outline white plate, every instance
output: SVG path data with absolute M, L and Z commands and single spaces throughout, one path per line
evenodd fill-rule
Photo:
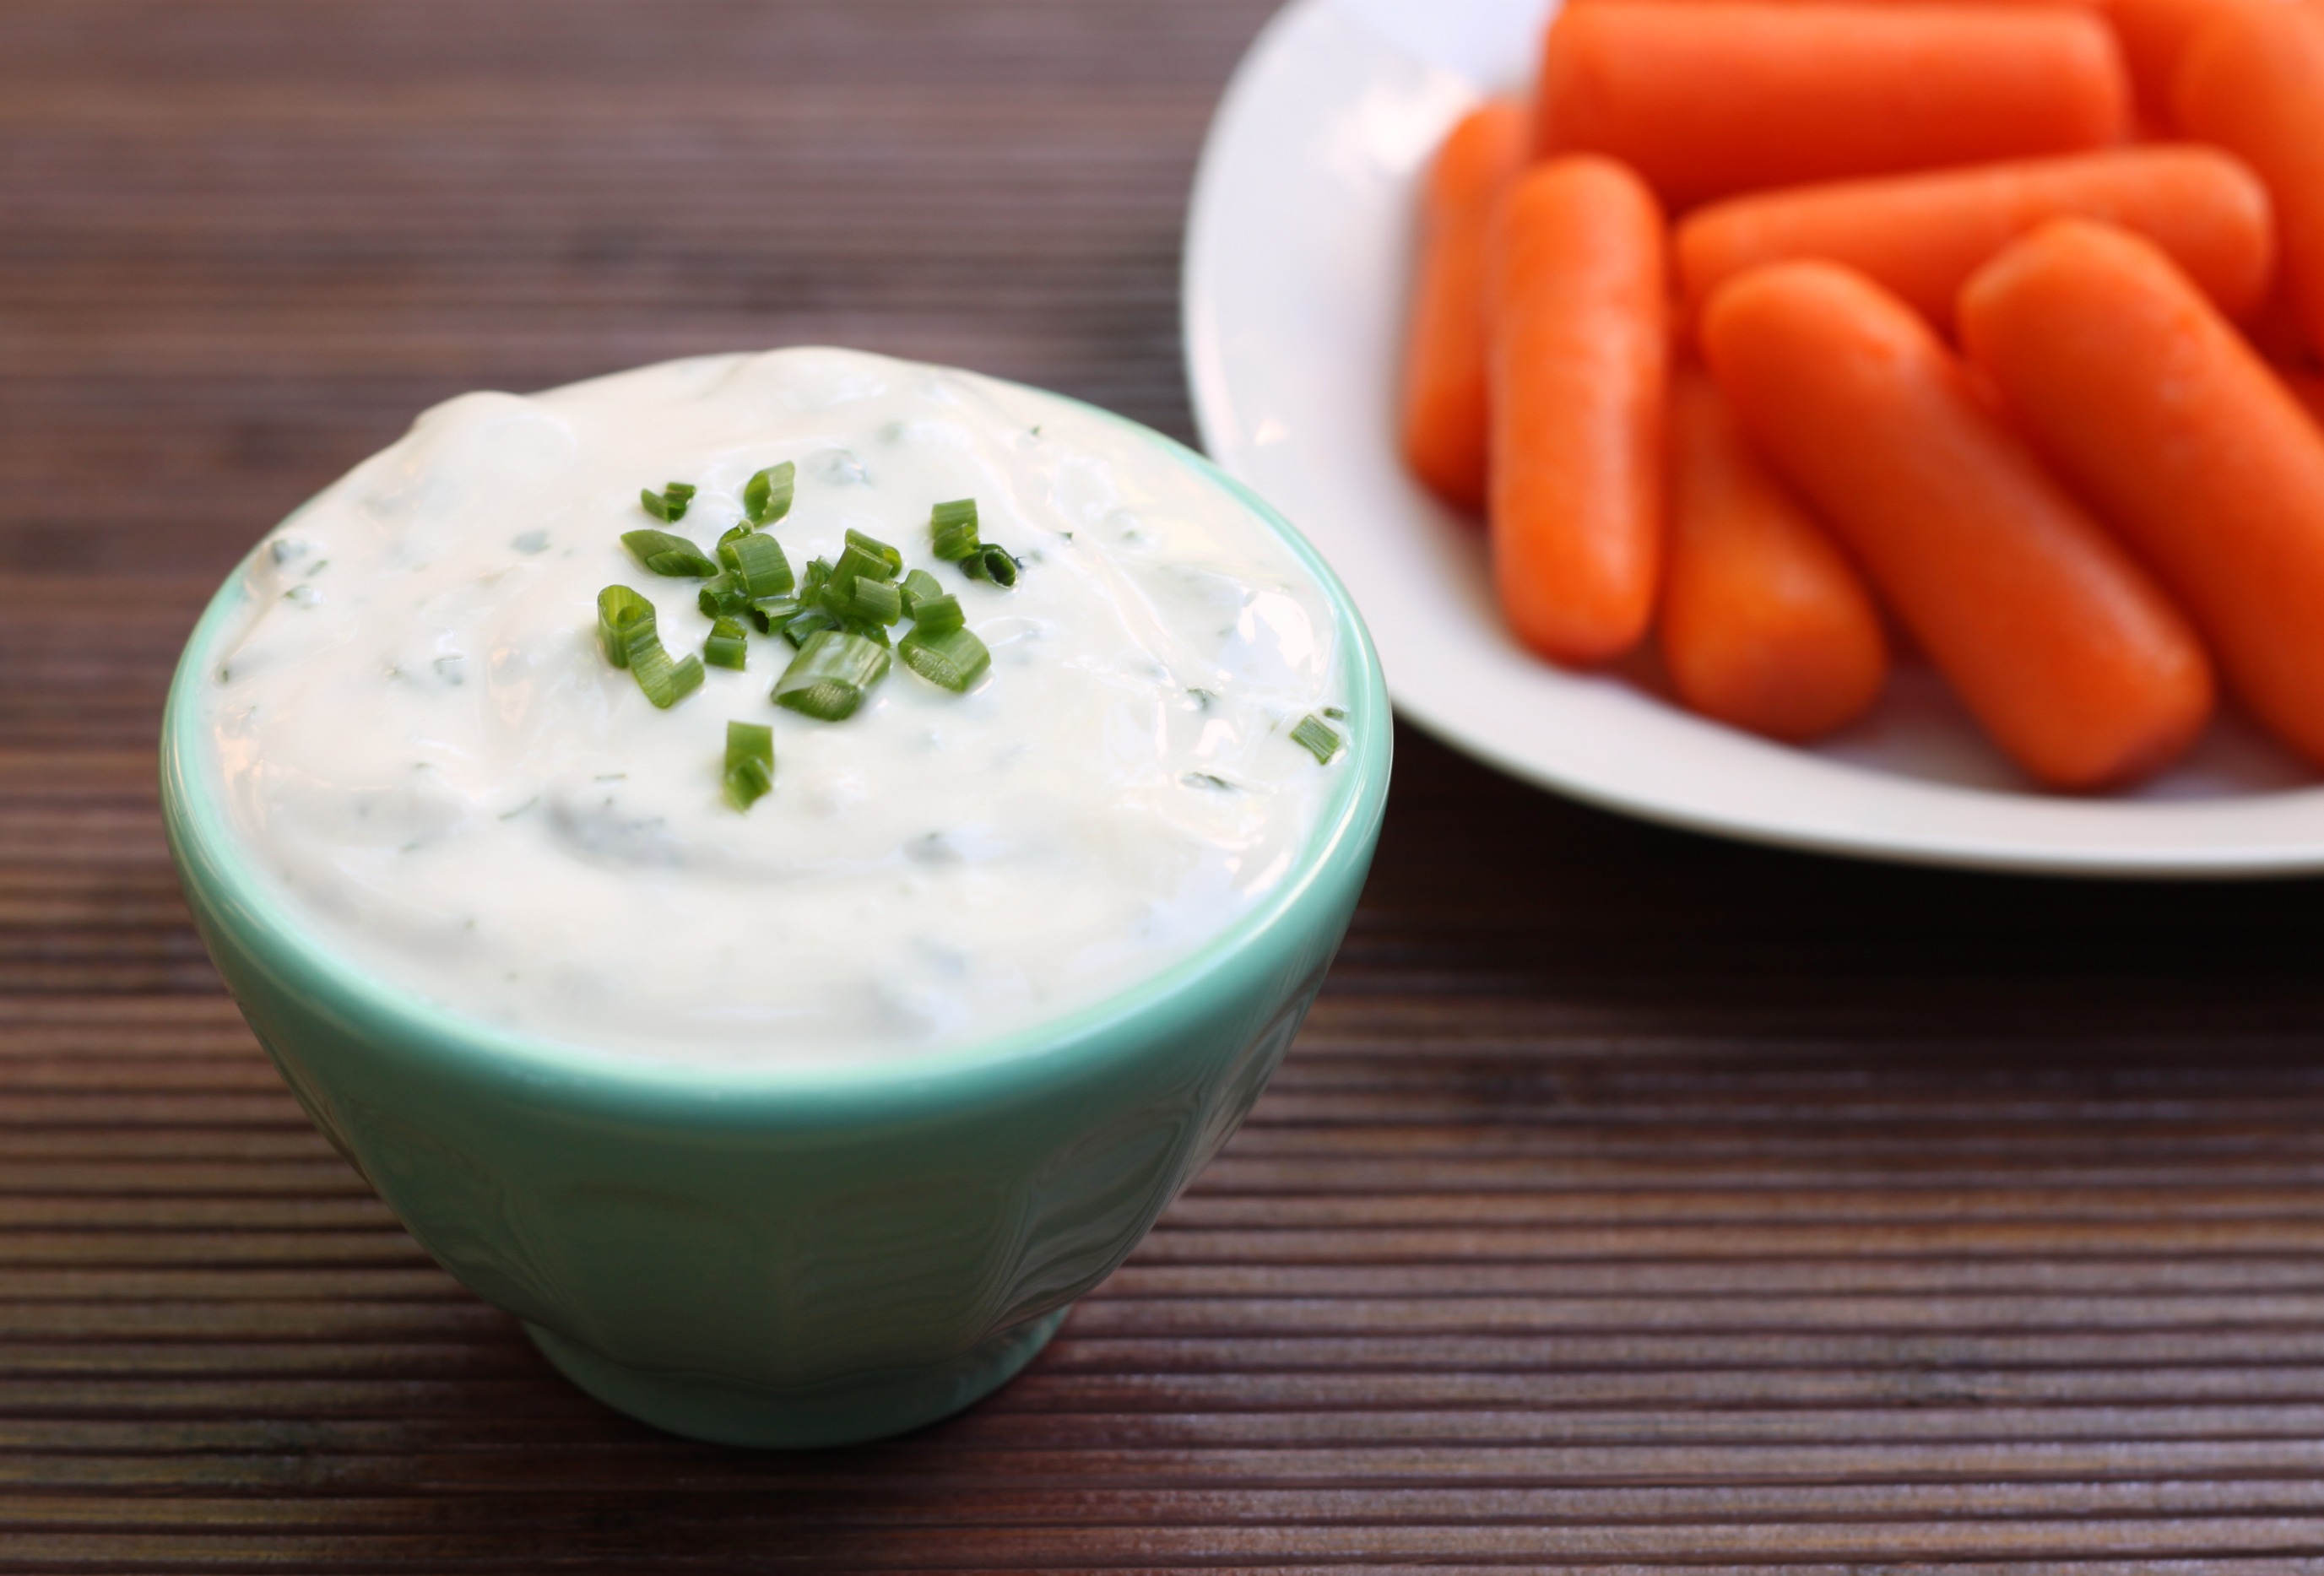
M 2220 721 L 2188 761 L 2130 796 L 2080 799 L 2037 793 L 1990 748 L 1926 668 L 1903 664 L 1875 714 L 1840 737 L 1808 751 L 1775 745 L 1686 714 L 1634 676 L 1570 674 L 1532 658 L 1506 636 L 1492 604 L 1479 533 L 1409 481 L 1397 459 L 1392 413 L 1418 175 L 1443 133 L 1485 91 L 1516 88 L 1528 73 L 1545 0 L 1296 0 L 1273 20 L 1244 60 L 1213 124 L 1195 186 L 1185 246 L 1184 339 L 1197 422 L 1210 454 L 1285 511 L 1342 575 L 1371 625 L 1401 714 L 1456 747 L 1528 781 L 1616 810 L 1738 838 L 1877 859 L 2083 875 L 2259 875 L 2324 870 L 2324 792 L 2314 774 L 2235 718 Z

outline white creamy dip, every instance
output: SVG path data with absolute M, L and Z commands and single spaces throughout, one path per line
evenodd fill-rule
M 1093 1002 L 1169 965 L 1232 923 L 1291 871 L 1350 756 L 1325 766 L 1289 736 L 1303 716 L 1345 705 L 1342 651 L 1331 603 L 1289 548 L 1234 497 L 1133 430 L 1065 401 L 977 376 L 842 350 L 802 349 L 671 362 L 527 397 L 476 392 L 444 403 L 276 530 L 245 566 L 245 621 L 221 641 L 202 692 L 229 819 L 257 862 L 328 945 L 387 980 L 455 1011 L 574 1044 L 699 1061 L 835 1063 L 919 1052 L 1005 1034 Z M 676 530 L 707 551 L 742 514 L 742 489 L 755 471 L 796 461 L 796 503 L 771 530 L 795 567 L 839 555 L 850 527 L 896 546 L 957 597 L 993 659 L 976 688 L 954 695 L 898 664 L 852 719 L 822 723 L 774 706 L 769 691 L 794 653 L 781 636 L 752 633 L 746 671 L 709 668 L 702 688 L 662 712 L 599 649 L 595 606 L 601 587 L 623 584 L 651 599 L 670 655 L 699 653 L 711 622 L 695 605 L 701 581 L 647 574 L 620 538 L 648 526 L 639 491 L 681 480 L 700 489 Z M 1014 589 L 974 582 L 929 554 L 932 505 L 973 496 L 984 537 L 1023 560 Z M 775 787 L 746 814 L 726 802 L 720 779 L 729 720 L 772 725 Z

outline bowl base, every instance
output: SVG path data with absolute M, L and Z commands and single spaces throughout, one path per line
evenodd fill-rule
M 523 1325 L 530 1339 L 558 1370 L 591 1396 L 621 1412 L 670 1433 L 718 1443 L 771 1449 L 804 1449 L 857 1443 L 901 1433 L 937 1421 L 978 1402 L 1012 1378 L 1047 1345 L 1069 1310 L 1060 1309 L 1028 1324 L 993 1338 L 953 1359 L 924 1369 L 865 1375 L 795 1391 L 761 1388 L 704 1375 L 637 1369 L 621 1365 L 533 1323 Z

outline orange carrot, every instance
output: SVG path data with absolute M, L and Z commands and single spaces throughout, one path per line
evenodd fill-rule
M 2007 250 L 1972 281 L 1961 298 L 1962 335 L 1971 355 L 1998 383 L 2019 421 L 2181 600 L 2216 652 L 2229 687 L 2265 726 L 2312 760 L 2324 764 L 2324 437 L 2276 376 L 2156 249 L 2137 237 L 2088 222 L 2059 221 Z
M 2278 369 L 2286 386 L 2300 403 L 2303 405 L 2318 424 L 2320 429 L 2324 429 L 2324 377 L 2301 369 Z
M 2168 125 L 2172 118 L 2172 92 L 2177 69 L 2190 46 L 2209 23 L 2232 11 L 2274 3 L 2271 0 L 2107 0 L 2104 11 L 2118 39 L 2141 109 L 2153 123 Z
M 1688 300 L 1697 309 L 1719 283 L 1753 266 L 1812 257 L 1849 265 L 1888 289 L 1941 327 L 1950 327 L 1955 296 L 1970 273 L 2014 239 L 2054 217 L 2077 216 L 2105 219 L 2149 235 L 2172 253 L 2228 314 L 2241 318 L 2257 309 L 2273 279 L 2273 239 L 2267 193 L 2251 171 L 2225 153 L 2191 146 L 2157 146 L 1820 186 L 1733 198 L 1699 209 L 1680 226 L 1675 242 L 1678 267 Z
M 2103 23 L 2085 11 L 2051 7 L 1716 5 L 1629 0 L 1623 4 L 1588 5 L 1560 12 L 1546 32 L 1537 130 L 1542 152 L 1597 152 L 1630 162 L 1674 208 L 1760 188 L 2093 149 L 2119 141 L 2127 132 L 2129 92 L 2117 49 Z
M 1710 301 L 1702 333 L 1712 372 L 1762 449 L 1818 505 L 1874 583 L 1995 742 L 2034 778 L 2055 788 L 2091 788 L 2133 779 L 2177 756 L 2203 727 L 2214 698 L 2210 666 L 2192 629 L 2150 577 L 2043 469 L 2021 440 L 1976 401 L 1956 361 L 1919 316 L 1859 276 L 1828 263 L 1778 263 L 1732 281 Z
M 2324 352 L 2324 5 L 2250 6 L 2223 16 L 2201 32 L 2183 60 L 2173 93 L 2176 118 L 2188 134 L 2221 145 L 2243 158 L 2259 175 L 2273 197 L 2286 283 L 2311 348 Z
M 1661 433 L 1670 349 L 1665 222 L 1649 191 L 1629 171 L 1601 158 L 1554 160 L 1519 178 L 1502 207 L 1497 244 L 1491 381 L 1490 532 L 1496 584 L 1509 623 L 1522 642 L 1554 660 L 1582 665 L 1616 658 L 1638 642 L 1651 617 L 1661 559 Z
M 1683 702 L 1710 717 L 1779 739 L 1801 742 L 1831 732 L 1858 716 L 1877 698 L 1887 671 L 1886 643 L 1878 614 L 1859 576 L 1797 499 L 1750 450 L 1716 385 L 1700 370 L 1679 373 L 1673 384 L 1668 434 L 1670 539 L 1659 633 L 1665 667 Z
M 1401 430 L 1406 462 L 1423 482 L 1447 502 L 1471 512 L 1482 512 L 1486 496 L 1489 427 L 1487 386 L 1489 245 L 1492 218 L 1502 193 L 1531 156 L 1527 112 L 1515 102 L 1492 99 L 1472 111 L 1446 136 L 1429 171 L 1422 203 L 1422 238 L 1406 346 Z

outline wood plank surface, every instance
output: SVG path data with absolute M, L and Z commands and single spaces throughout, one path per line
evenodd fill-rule
M 186 923 L 159 834 L 152 748 L 170 665 L 203 599 L 258 531 L 438 399 L 475 385 L 526 388 L 685 352 L 823 340 L 955 362 L 1059 388 L 1188 436 L 1176 323 L 1178 226 L 1204 124 L 1267 0 L 12 0 L 0 10 L 0 1571 L 1378 1569 L 2292 1572 L 2324 1565 L 2324 998 L 2316 886 L 2080 886 L 1875 869 L 1732 847 L 1624 823 L 1519 788 L 1407 732 L 1380 862 L 1326 996 L 1246 1130 L 1022 1378 L 970 1415 L 900 1442 L 810 1456 L 759 1456 L 666 1439 L 597 1407 L 551 1375 L 512 1324 L 437 1270 L 308 1125 L 233 1013 Z

